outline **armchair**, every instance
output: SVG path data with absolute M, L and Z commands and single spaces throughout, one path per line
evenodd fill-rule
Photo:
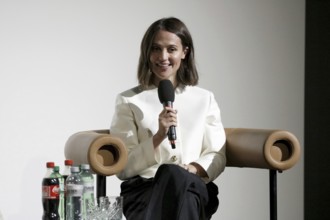
M 282 172 L 294 166 L 299 160 L 301 151 L 299 142 L 295 136 L 291 132 L 283 130 L 272 130 L 244 128 L 225 128 L 226 136 L 226 152 L 227 162 L 226 166 L 235 167 L 241 167 L 269 169 L 270 203 L 270 220 L 277 220 L 277 172 Z M 97 175 L 97 198 L 106 195 L 106 176 L 110 176 L 119 172 L 125 167 L 127 160 L 127 152 L 123 143 L 121 140 L 111 135 L 109 130 L 104 129 L 102 130 L 94 130 L 78 132 L 70 136 L 65 145 L 65 158 L 74 160 L 75 164 L 89 163 L 92 169 Z

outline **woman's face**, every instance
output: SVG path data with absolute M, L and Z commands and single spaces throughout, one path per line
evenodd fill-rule
M 176 75 L 179 68 L 181 64 L 182 59 L 184 59 L 188 48 L 183 48 L 180 38 L 175 34 L 164 30 L 160 30 L 156 35 L 154 40 L 152 44 L 150 58 L 151 66 L 151 70 L 155 77 L 155 84 L 158 85 L 159 81 L 164 79 L 168 79 L 172 81 L 173 85 L 176 86 Z

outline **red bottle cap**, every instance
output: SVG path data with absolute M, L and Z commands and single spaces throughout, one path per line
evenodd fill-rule
M 67 159 L 67 161 L 66 159 L 64 163 L 66 164 L 64 165 L 68 165 L 72 166 L 73 164 L 73 160 Z
M 46 164 L 47 168 L 54 168 L 55 164 L 54 162 L 47 162 Z

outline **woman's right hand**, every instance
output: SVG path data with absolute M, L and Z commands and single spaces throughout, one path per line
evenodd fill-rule
M 174 109 L 170 107 L 165 107 L 159 115 L 158 121 L 159 123 L 159 125 L 157 133 L 154 135 L 153 140 L 155 148 L 167 137 L 167 134 L 170 126 L 177 126 L 177 110 Z

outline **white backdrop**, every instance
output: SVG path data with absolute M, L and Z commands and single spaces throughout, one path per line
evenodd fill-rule
M 295 133 L 303 146 L 304 72 L 304 30 L 305 0 L 187 0 L 149 1 L 53 0 L 36 1 L 32 0 L 0 0 L 0 167 L 1 171 L 0 210 L 5 220 L 40 219 L 42 214 L 41 193 L 41 181 L 44 174 L 46 161 L 54 161 L 63 167 L 64 145 L 69 136 L 78 131 L 109 127 L 114 109 L 114 99 L 118 92 L 136 85 L 136 73 L 140 41 L 146 29 L 153 21 L 166 16 L 176 16 L 185 22 L 193 35 L 201 79 L 200 86 L 213 91 L 219 103 L 225 127 L 240 127 L 285 129 Z M 220 191 L 220 208 L 213 219 L 240 220 L 269 220 L 268 170 L 228 168 L 216 181 Z M 300 162 L 292 169 L 278 175 L 278 220 L 303 220 L 303 154 Z M 113 177 L 109 177 L 107 190 L 109 195 L 118 195 L 120 181 Z

